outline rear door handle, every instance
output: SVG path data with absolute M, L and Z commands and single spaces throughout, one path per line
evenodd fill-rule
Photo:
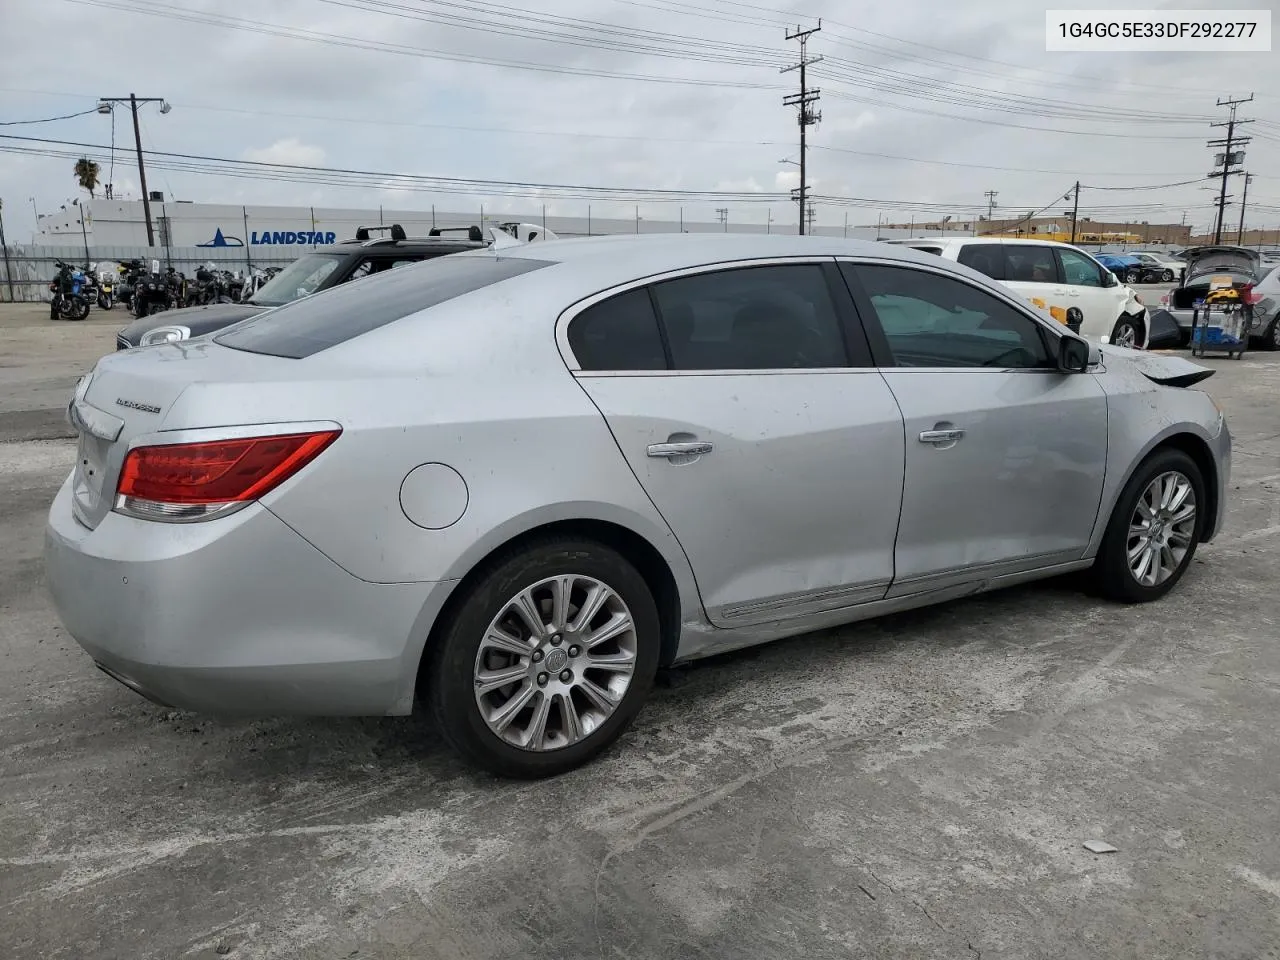
M 713 451 L 713 444 L 705 441 L 690 441 L 688 442 L 671 442 L 650 444 L 647 448 L 647 456 L 657 458 L 662 458 L 680 456 L 694 456 L 707 454 Z
M 919 441 L 923 443 L 932 444 L 946 444 L 953 443 L 961 439 L 964 435 L 964 429 L 943 429 L 923 431 L 919 435 Z

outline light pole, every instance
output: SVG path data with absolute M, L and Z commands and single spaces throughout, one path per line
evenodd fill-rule
M 160 104 L 160 114 L 167 114 L 171 109 L 170 104 L 162 98 L 146 97 L 138 97 L 132 93 L 125 97 L 107 97 L 99 98 L 98 113 L 103 114 L 111 114 L 115 103 L 128 103 L 131 109 L 135 138 L 135 143 L 146 226 L 148 246 L 155 247 L 153 227 L 151 217 L 149 195 L 146 182 L 144 161 L 140 135 L 138 105 L 155 102 Z

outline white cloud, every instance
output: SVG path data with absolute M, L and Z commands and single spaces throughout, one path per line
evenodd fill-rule
M 294 136 L 276 141 L 266 148 L 249 148 L 243 151 L 242 158 L 254 162 L 312 166 L 319 166 L 324 164 L 327 154 L 324 148 L 315 145 L 305 144 Z

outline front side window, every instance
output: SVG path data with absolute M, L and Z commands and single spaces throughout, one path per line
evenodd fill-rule
M 573 318 L 567 332 L 570 347 L 582 371 L 666 370 L 667 363 L 657 319 L 647 287 L 623 293 L 592 305 Z
M 841 327 L 823 269 L 815 263 L 736 268 L 706 273 L 659 282 L 652 287 L 669 343 L 674 370 L 728 370 L 845 367 L 848 361 Z
M 896 367 L 961 368 L 982 367 L 1031 369 L 1052 367 L 1044 335 L 1037 323 L 1005 302 L 965 282 L 927 271 L 898 266 L 858 265 L 855 271 L 869 298 L 886 337 Z
M 1097 263 L 1085 255 L 1071 249 L 1059 249 L 1057 253 L 1061 264 L 1065 284 L 1077 286 L 1102 287 L 1102 275 Z
M 1053 247 L 1029 244 L 1012 244 L 1006 246 L 1007 280 L 1015 282 L 1040 283 L 1055 283 L 1059 282 Z

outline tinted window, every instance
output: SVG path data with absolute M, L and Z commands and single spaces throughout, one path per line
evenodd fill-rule
M 732 269 L 666 281 L 652 287 L 667 334 L 675 370 L 818 368 L 847 366 L 847 358 L 840 325 L 821 266 L 799 264 Z
M 1072 285 L 1098 287 L 1102 287 L 1102 278 L 1100 269 L 1094 261 L 1085 255 L 1073 250 L 1059 248 L 1057 251 L 1065 283 Z
M 421 310 L 551 264 L 547 262 L 514 257 L 499 259 L 490 255 L 459 257 L 441 257 L 389 271 L 365 283 L 345 283 L 318 294 L 269 311 L 236 325 L 214 338 L 216 342 L 235 349 L 290 358 L 306 357 Z
M 993 279 L 1003 280 L 1005 272 L 1003 246 L 999 244 L 966 244 L 960 248 L 957 258 L 957 262 L 976 270 Z
M 653 310 L 648 288 L 641 288 L 614 297 L 591 306 L 577 315 L 568 328 L 569 346 L 583 371 L 666 370 L 667 364 L 656 316 Z
M 1054 249 L 1050 247 L 1026 244 L 1006 244 L 1006 280 L 1014 282 L 1054 283 L 1059 282 L 1056 262 L 1054 258 Z
M 896 367 L 968 367 L 1033 368 L 1053 366 L 1038 324 L 1001 300 L 966 283 L 926 271 L 900 267 L 860 265 L 855 268 L 887 337 Z

